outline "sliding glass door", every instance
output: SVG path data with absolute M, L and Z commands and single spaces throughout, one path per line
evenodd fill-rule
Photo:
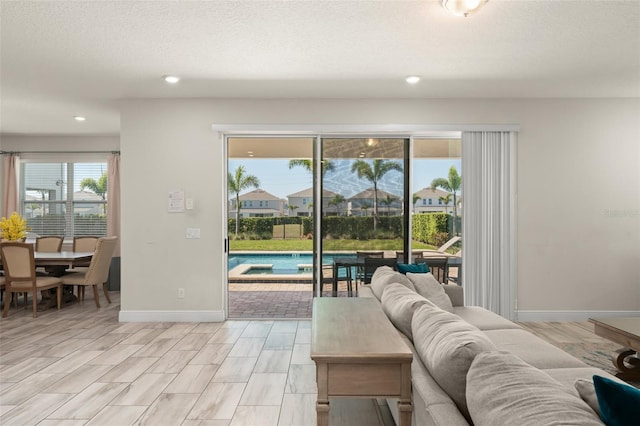
M 407 178 L 408 152 L 409 140 L 401 138 L 321 138 L 322 192 L 320 231 L 322 252 L 322 278 L 325 294 L 338 295 L 355 295 L 358 284 L 369 281 L 359 259 L 367 257 L 394 259 L 405 251 L 408 232 L 407 211 L 408 185 Z

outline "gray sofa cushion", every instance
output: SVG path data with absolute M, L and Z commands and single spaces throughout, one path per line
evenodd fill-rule
M 586 367 L 586 364 L 553 345 L 547 342 L 527 331 L 522 329 L 504 329 L 500 330 L 485 330 L 484 333 L 495 345 L 499 349 L 511 352 L 533 366 L 542 369 L 576 367 L 574 368 Z
M 371 283 L 371 288 L 378 300 L 381 300 L 383 291 L 386 286 L 392 283 L 399 283 L 414 291 L 415 291 L 415 287 L 407 277 L 387 266 L 382 266 L 377 268 L 372 276 Z
M 593 410 L 582 400 L 570 392 L 561 384 L 543 372 L 528 364 L 509 352 L 495 351 L 478 354 L 469 369 L 467 377 L 467 403 L 474 425 L 479 426 L 488 425 L 492 426 L 497 425 L 541 426 L 548 425 L 598 425 L 602 424 Z
M 441 309 L 451 312 L 453 308 L 450 298 L 445 292 L 443 285 L 439 283 L 431 273 L 407 273 L 406 276 L 413 284 L 417 293 L 428 299 Z
M 462 287 L 456 284 L 444 284 L 443 287 L 446 293 L 449 297 L 454 308 L 455 307 L 464 306 L 464 292 Z
M 453 306 L 453 313 L 459 316 L 466 321 L 482 330 L 505 329 L 520 329 L 521 327 L 509 320 L 499 315 L 481 307 L 473 306 Z
M 411 329 L 411 322 L 415 311 L 421 306 L 425 304 L 429 304 L 435 307 L 432 302 L 417 293 L 398 283 L 391 283 L 384 288 L 381 300 L 383 310 L 394 326 L 410 339 L 413 340 Z
M 465 399 L 467 371 L 477 353 L 485 351 L 496 350 L 496 348 L 479 329 L 467 323 L 456 315 L 425 304 L 414 313 L 412 323 L 412 329 L 415 349 L 429 373 L 442 389 L 449 395 L 463 415 L 468 418 L 468 412 Z

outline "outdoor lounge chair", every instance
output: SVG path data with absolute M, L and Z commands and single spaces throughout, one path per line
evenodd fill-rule
M 434 250 L 424 250 L 424 254 L 427 255 L 449 255 L 451 254 L 446 252 L 446 251 L 459 241 L 461 241 L 461 236 L 454 236 L 442 245 L 436 249 Z

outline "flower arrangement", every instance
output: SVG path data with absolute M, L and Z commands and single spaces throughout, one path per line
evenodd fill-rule
M 14 241 L 18 241 L 24 239 L 27 235 L 27 231 L 31 228 L 28 228 L 26 219 L 24 219 L 15 211 L 9 218 L 3 217 L 0 220 L 0 224 L 1 238 L 4 240 Z

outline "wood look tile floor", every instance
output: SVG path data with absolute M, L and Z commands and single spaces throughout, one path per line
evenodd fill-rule
M 0 321 L 0 425 L 154 425 L 267 426 L 271 425 L 312 426 L 316 424 L 315 406 L 316 398 L 315 366 L 310 357 L 310 320 L 263 321 L 229 321 L 222 323 L 118 323 L 119 293 L 111 293 L 112 304 L 97 309 L 91 298 L 64 307 L 39 313 L 38 318 L 32 318 L 30 310 L 11 308 L 9 316 Z M 341 401 L 332 402 L 332 424 L 357 425 L 392 424 L 387 407 L 372 400 L 350 400 L 347 406 Z

